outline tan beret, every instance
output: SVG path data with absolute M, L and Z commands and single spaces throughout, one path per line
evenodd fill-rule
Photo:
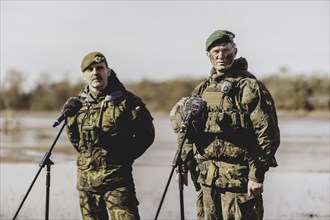
M 90 65 L 98 63 L 106 62 L 107 65 L 107 62 L 105 57 L 102 53 L 98 52 L 92 52 L 88 54 L 83 58 L 81 65 L 81 69 L 83 73 Z

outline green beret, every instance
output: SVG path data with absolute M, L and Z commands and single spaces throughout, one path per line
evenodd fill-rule
M 234 33 L 231 32 L 226 30 L 217 30 L 214 32 L 207 38 L 206 43 L 206 51 L 209 51 L 211 46 L 212 46 L 216 43 L 227 43 L 234 42 L 233 39 L 235 37 Z
M 81 69 L 83 73 L 90 65 L 98 63 L 105 62 L 106 62 L 107 65 L 107 62 L 105 57 L 102 53 L 98 52 L 92 52 L 88 54 L 83 58 L 81 65 Z

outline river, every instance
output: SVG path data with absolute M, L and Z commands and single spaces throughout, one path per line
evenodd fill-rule
M 329 156 L 329 119 L 291 118 L 280 118 L 279 123 L 281 134 L 281 144 L 277 153 L 278 167 L 270 170 L 266 176 L 264 197 L 265 219 L 329 219 Z M 4 115 L 1 116 L 1 192 L 0 215 L 1 219 L 12 219 L 39 168 L 39 164 L 45 153 L 49 150 L 62 126 L 52 127 L 56 115 L 33 114 L 28 116 L 20 114 L 13 118 L 10 123 L 12 131 L 4 129 L 6 121 Z M 171 170 L 171 165 L 176 149 L 176 137 L 171 128 L 167 117 L 155 118 L 156 140 L 146 153 L 135 162 L 133 174 L 135 179 L 137 194 L 140 204 L 140 211 L 141 219 L 153 219 Z M 63 132 L 56 143 L 50 159 L 55 163 L 51 169 L 50 219 L 81 219 L 77 194 L 75 187 L 75 152 L 68 142 L 65 132 Z M 39 176 L 20 212 L 17 219 L 43 219 L 45 210 L 45 170 Z M 178 186 L 173 177 L 158 219 L 179 219 L 180 215 Z M 195 193 L 191 182 L 184 190 L 185 213 L 186 219 L 195 219 L 195 210 L 194 205 Z

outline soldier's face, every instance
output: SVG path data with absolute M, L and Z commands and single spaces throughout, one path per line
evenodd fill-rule
M 217 72 L 221 72 L 221 73 L 229 69 L 233 63 L 237 53 L 237 48 L 236 48 L 230 43 L 223 43 L 213 47 L 207 54 L 213 67 L 214 67 Z
M 108 76 L 110 73 L 110 69 L 106 66 L 104 62 L 103 63 L 93 64 L 88 67 L 84 72 L 83 75 L 85 80 L 91 89 L 93 89 L 99 91 L 103 91 L 106 87 L 108 83 Z

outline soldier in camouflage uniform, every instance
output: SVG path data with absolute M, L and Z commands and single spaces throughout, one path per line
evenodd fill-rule
M 123 85 L 118 79 L 115 72 L 109 68 L 106 58 L 102 53 L 97 52 L 93 52 L 86 55 L 83 59 L 81 65 L 82 73 L 87 85 L 78 95 L 83 105 L 76 115 L 67 119 L 67 133 L 71 142 L 78 153 L 77 162 L 77 188 L 79 193 L 81 212 L 84 220 L 104 220 L 109 219 L 108 210 L 112 220 L 121 220 L 140 219 L 138 209 L 138 201 L 135 192 L 135 188 L 132 175 L 132 165 L 135 159 L 142 155 L 153 142 L 154 138 L 154 132 L 153 119 L 142 100 L 138 97 L 125 89 Z
M 232 32 L 225 30 L 217 30 L 210 35 L 206 42 L 206 53 L 213 67 L 208 78 L 197 86 L 191 97 L 201 97 L 207 104 L 207 115 L 199 129 L 190 129 L 194 134 L 188 136 L 188 140 L 182 155 L 184 164 L 188 164 L 186 155 L 195 150 L 194 156 L 199 163 L 198 167 L 200 171 L 198 181 L 202 185 L 203 197 L 203 209 L 204 219 L 252 219 L 256 220 L 263 219 L 263 202 L 262 197 L 264 177 L 269 168 L 278 166 L 274 156 L 280 142 L 280 135 L 274 101 L 271 95 L 263 83 L 257 80 L 247 69 L 247 61 L 243 58 L 235 59 L 238 50 L 233 40 L 235 36 Z

